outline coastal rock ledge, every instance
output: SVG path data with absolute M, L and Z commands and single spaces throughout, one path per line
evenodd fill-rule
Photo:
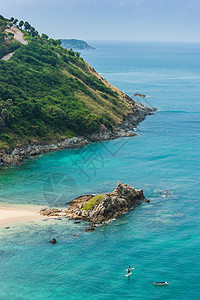
M 92 229 L 96 225 L 101 225 L 111 221 L 118 218 L 142 202 L 145 198 L 141 189 L 136 189 L 126 184 L 122 184 L 119 182 L 116 189 L 112 192 L 99 195 L 96 196 L 92 195 L 87 195 L 79 197 L 69 202 L 69 206 L 65 209 L 62 210 L 53 208 L 49 209 L 43 209 L 40 211 L 41 215 L 48 216 L 62 216 L 66 217 L 70 219 L 79 220 L 83 220 L 91 222 Z

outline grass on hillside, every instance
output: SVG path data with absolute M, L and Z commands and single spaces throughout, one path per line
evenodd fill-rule
M 87 202 L 85 202 L 87 203 L 83 206 L 82 211 L 84 210 L 88 210 L 86 211 L 90 210 L 103 199 L 105 195 L 103 194 L 99 194 L 101 195 L 98 195 L 94 197 Z

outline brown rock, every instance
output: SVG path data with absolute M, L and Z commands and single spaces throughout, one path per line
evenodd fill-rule
M 55 244 L 57 243 L 56 239 L 54 237 L 50 242 L 50 243 Z
M 62 210 L 53 208 L 51 209 L 42 209 L 40 210 L 40 214 L 44 216 L 60 216 L 62 212 Z
M 87 232 L 91 232 L 95 230 L 95 228 L 91 226 L 92 227 L 88 227 L 84 230 Z

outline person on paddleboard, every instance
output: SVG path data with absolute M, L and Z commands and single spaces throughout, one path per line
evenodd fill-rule
M 130 273 L 131 269 L 130 265 L 129 264 L 128 273 Z

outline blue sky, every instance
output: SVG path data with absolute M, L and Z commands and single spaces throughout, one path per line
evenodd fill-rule
M 200 0 L 53 0 L 0 0 L 0 14 L 8 18 L 12 16 L 20 20 L 28 21 L 33 26 L 41 33 L 45 33 L 54 38 L 75 38 L 87 40 L 115 40 L 150 41 L 187 41 L 189 42 L 196 41 L 200 42 Z

